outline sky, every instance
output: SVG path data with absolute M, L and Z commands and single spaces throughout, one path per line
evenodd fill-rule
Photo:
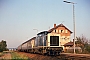
M 26 41 L 35 36 L 39 32 L 48 30 L 53 27 L 54 24 L 58 25 L 62 23 L 69 29 L 73 32 L 73 13 L 72 6 L 73 8 L 72 4 L 68 4 L 64 2 L 62 1 L 64 0 L 0 0 L 0 41 L 3 40 L 5 40 L 7 43 L 7 47 L 10 48 L 16 48 L 22 43 Z M 78 3 L 76 4 L 75 5 L 75 18 L 76 32 L 76 36 L 81 36 L 83 34 L 86 38 L 90 39 L 90 31 L 89 33 L 90 29 L 90 0 L 66 0 L 68 1 Z M 71 41 L 73 38 L 73 34 L 71 34 Z M 37 30 L 35 30 L 33 29 L 37 29 Z M 36 31 L 38 30 L 38 32 Z

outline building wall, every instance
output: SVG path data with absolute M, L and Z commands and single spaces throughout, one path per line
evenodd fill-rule
M 72 46 L 67 46 L 66 48 L 65 46 L 64 52 L 73 53 L 74 51 L 74 47 Z M 75 47 L 76 54 L 77 53 L 81 53 L 82 51 L 81 47 Z

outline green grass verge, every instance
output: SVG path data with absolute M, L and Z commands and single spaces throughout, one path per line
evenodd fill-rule
M 30 60 L 28 57 L 23 54 L 21 54 L 21 55 L 16 52 L 12 52 L 11 54 L 12 60 L 14 59 L 19 60 Z
M 0 57 L 1 57 L 5 54 L 3 52 L 0 52 Z

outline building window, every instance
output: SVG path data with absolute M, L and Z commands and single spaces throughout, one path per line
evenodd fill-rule
M 58 33 L 58 30 L 55 31 Z
M 66 29 L 66 34 L 68 32 Z
M 64 34 L 64 29 L 63 32 Z
M 69 38 L 68 39 L 69 41 Z
M 61 30 L 59 30 L 59 33 L 61 33 Z
M 59 30 L 59 33 L 64 33 L 64 30 Z
M 56 31 L 57 30 L 53 30 L 54 34 Z
M 63 41 L 63 38 L 62 39 Z
M 63 30 L 61 30 L 61 33 L 63 33 Z
M 56 34 L 56 29 L 55 32 Z

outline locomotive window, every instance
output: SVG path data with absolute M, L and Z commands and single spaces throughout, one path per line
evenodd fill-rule
M 50 36 L 50 46 L 59 46 L 59 36 Z
M 47 35 L 46 38 L 45 40 L 47 40 Z

